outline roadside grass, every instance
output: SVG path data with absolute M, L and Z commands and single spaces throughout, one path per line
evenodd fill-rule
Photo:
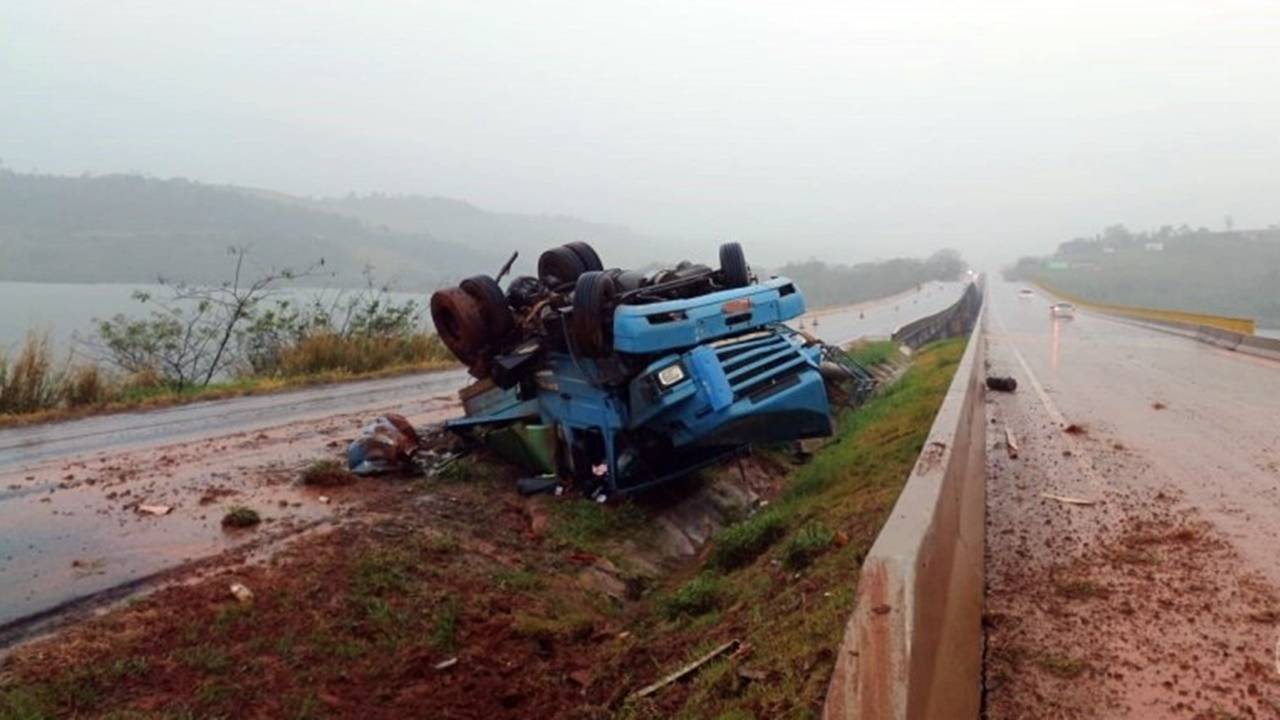
M 791 537 L 785 546 L 783 552 L 783 565 L 790 570 L 797 571 L 809 566 L 818 557 L 831 548 L 835 540 L 835 533 L 819 524 L 810 524 Z
M 67 716 L 128 717 L 143 697 L 164 717 L 236 717 L 249 707 L 266 717 L 319 717 L 377 704 L 391 712 L 423 707 L 463 707 L 482 698 L 538 703 L 525 716 L 548 716 L 547 708 L 583 707 L 623 718 L 752 718 L 809 716 L 818 711 L 855 594 L 856 572 L 919 454 L 964 344 L 955 340 L 922 349 L 900 381 L 840 420 L 836 436 L 805 465 L 790 470 L 780 494 L 765 509 L 722 528 L 703 556 L 621 600 L 583 581 L 623 543 L 640 544 L 650 530 L 642 504 L 601 505 L 576 498 L 541 505 L 547 516 L 543 540 L 530 539 L 530 505 L 494 497 L 511 479 L 478 458 L 468 459 L 465 472 L 487 482 L 436 484 L 441 515 L 406 515 L 379 531 L 340 527 L 320 543 L 300 544 L 267 566 L 244 567 L 236 578 L 255 592 L 252 604 L 236 604 L 223 580 L 162 590 L 82 631 L 106 642 L 57 644 L 0 674 L 0 720 L 29 720 Z M 638 702 L 625 701 L 626 695 L 731 639 L 740 639 L 744 652 L 711 661 L 690 679 Z M 1070 665 L 1045 672 L 1072 672 Z
M 696 617 L 715 609 L 721 598 L 720 580 L 715 574 L 705 573 L 687 582 L 674 591 L 660 598 L 659 605 L 661 612 L 667 619 L 672 620 L 683 616 Z
M 568 547 L 587 552 L 599 552 L 604 540 L 616 540 L 628 535 L 643 532 L 647 527 L 645 516 L 639 507 L 629 502 L 615 507 L 606 506 L 586 499 L 574 498 L 555 505 L 552 510 L 550 533 L 553 538 Z
M 328 384 L 389 377 L 445 369 L 457 364 L 434 336 L 418 335 L 406 341 L 410 350 L 383 350 L 361 360 L 344 356 L 359 351 L 353 344 L 338 352 L 333 345 L 300 346 L 289 351 L 298 353 L 283 372 L 277 375 L 240 377 L 203 386 L 173 388 L 146 374 L 129 377 L 114 376 L 99 365 L 56 361 L 47 335 L 30 334 L 12 356 L 0 348 L 0 429 L 119 412 L 154 409 L 203 401 L 267 394 Z M 303 356 L 314 351 L 316 356 Z
M 850 344 L 846 350 L 853 360 L 865 366 L 878 364 L 900 355 L 897 344 L 891 340 L 858 340 Z
M 786 533 L 786 518 L 782 510 L 775 508 L 769 508 L 751 517 L 729 525 L 723 529 L 716 535 L 708 561 L 711 567 L 721 570 L 732 570 L 752 562 Z

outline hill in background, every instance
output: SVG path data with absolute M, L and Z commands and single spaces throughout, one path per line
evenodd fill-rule
M 364 266 L 371 265 L 378 279 L 392 279 L 401 290 L 427 290 L 472 274 L 495 272 L 514 249 L 521 252 L 520 270 L 533 268 L 537 254 L 550 245 L 580 239 L 594 243 L 608 262 L 620 265 L 654 253 L 654 241 L 620 226 L 588 222 L 569 217 L 493 213 L 453 199 L 372 195 L 318 200 L 253 189 L 123 175 L 69 177 L 21 174 L 0 169 L 0 280 L 54 282 L 152 282 L 161 276 L 205 283 L 223 282 L 229 270 L 226 247 L 249 245 L 253 264 L 264 267 L 303 267 L 322 258 L 334 284 L 361 284 Z
M 228 246 L 250 246 L 249 263 L 258 268 L 303 268 L 324 258 L 325 285 L 362 285 L 365 266 L 372 266 L 374 277 L 401 290 L 424 292 L 478 273 L 495 273 L 513 250 L 521 252 L 516 273 L 532 273 L 539 253 L 551 246 L 576 239 L 591 242 L 608 267 L 650 268 L 684 259 L 715 265 L 718 242 L 686 243 L 641 235 L 625 227 L 560 216 L 488 212 L 462 201 L 418 196 L 352 195 L 342 198 L 304 198 L 266 190 L 204 184 L 181 179 L 162 180 L 131 175 L 67 177 L 16 173 L 0 169 L 0 281 L 150 283 L 161 277 L 207 284 L 224 283 L 231 271 Z M 899 259 L 853 265 L 830 265 L 814 260 L 787 265 L 776 271 L 796 279 L 812 307 L 854 302 L 895 294 L 926 281 L 956 279 L 966 266 L 954 251 L 942 251 L 925 260 Z M 757 265 L 762 276 L 773 272 Z
M 1112 226 L 1095 238 L 1079 238 L 1060 244 L 1055 255 L 1045 258 L 1023 258 L 1005 274 L 1015 279 L 1039 279 L 1062 291 L 1103 302 L 1254 318 L 1259 327 L 1280 329 L 1280 229 L 1217 232 L 1167 227 L 1151 233 L 1131 233 L 1121 226 Z

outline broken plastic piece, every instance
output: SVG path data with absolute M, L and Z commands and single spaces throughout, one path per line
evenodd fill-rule
M 231 594 L 239 601 L 246 604 L 252 602 L 254 595 L 246 586 L 240 583 L 231 583 L 230 588 Z
M 411 424 L 402 415 L 388 414 L 376 419 L 362 430 L 360 436 L 349 445 L 347 452 L 348 468 L 357 475 L 369 475 L 383 473 L 408 467 L 419 448 L 419 436 Z
M 543 475 L 539 476 L 522 478 L 517 481 L 517 488 L 521 495 L 528 496 L 549 492 L 553 492 L 560 487 L 558 478 L 554 475 Z

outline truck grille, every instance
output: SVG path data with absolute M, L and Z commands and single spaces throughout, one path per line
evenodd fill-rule
M 730 385 L 735 402 L 745 397 L 757 402 L 794 383 L 806 364 L 803 354 L 783 335 L 774 333 L 749 335 L 732 342 L 719 345 L 715 351 Z

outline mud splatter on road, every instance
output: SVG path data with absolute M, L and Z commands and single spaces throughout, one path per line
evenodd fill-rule
M 1216 495 L 1216 502 L 1205 503 L 1204 478 L 1169 467 L 1167 458 L 1154 455 L 1152 438 L 1135 429 L 1126 416 L 1094 408 L 1099 401 L 1074 380 L 1072 337 L 1063 341 L 1061 370 L 1046 370 L 1046 363 L 1020 361 L 1013 349 L 1025 339 L 997 328 L 989 339 L 995 369 L 1043 373 L 1037 378 L 1018 376 L 1019 383 L 1044 387 L 1045 393 L 989 394 L 988 448 L 988 486 L 985 715 L 994 720 L 1021 718 L 1280 718 L 1280 673 L 1273 665 L 1280 614 L 1274 551 L 1264 563 L 1254 534 L 1236 533 L 1231 510 L 1244 485 Z M 1017 459 L 1003 452 L 1005 426 L 1020 438 Z M 1271 513 L 1270 501 L 1262 497 L 1251 512 Z M 1086 498 L 1089 505 L 1055 502 L 1052 497 Z M 1195 443 L 1194 422 L 1179 435 Z M 1223 453 L 1219 447 L 1200 450 L 1207 459 Z M 1134 408 L 1150 414 L 1149 401 L 1134 401 Z M 1122 390 L 1108 387 L 1111 404 Z M 1074 425 L 1088 432 L 1063 432 Z
M 320 493 L 296 483 L 301 466 L 320 457 L 337 457 L 370 417 L 394 409 L 410 411 L 413 423 L 438 423 L 456 410 L 452 398 L 406 398 L 395 405 L 290 422 L 238 432 L 218 432 L 183 442 L 105 451 L 97 454 L 15 467 L 0 472 L 0 581 L 0 642 L 20 635 L 28 619 L 153 578 L 160 579 L 173 569 L 237 548 L 263 549 L 310 527 L 342 521 L 348 510 L 343 498 L 357 489 L 324 491 L 334 502 L 320 502 Z M 251 506 L 262 516 L 263 524 L 254 530 L 228 532 L 220 521 L 231 506 Z M 139 512 L 139 506 L 170 506 L 171 511 L 160 516 Z M 377 489 L 374 483 L 359 492 Z

